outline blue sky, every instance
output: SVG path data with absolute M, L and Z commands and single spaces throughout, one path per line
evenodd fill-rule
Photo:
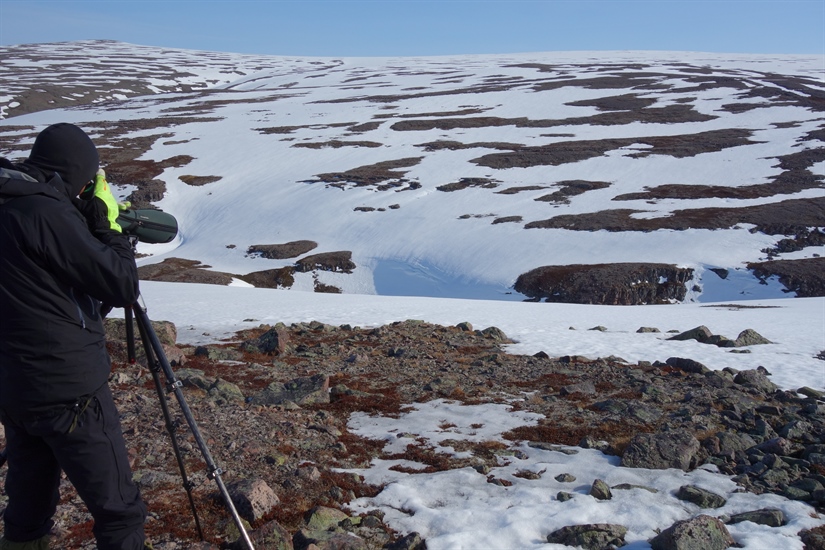
M 0 0 L 0 45 L 92 39 L 109 39 L 145 45 L 259 54 L 319 56 L 399 56 L 585 50 L 666 50 L 744 53 L 792 53 L 825 54 L 825 0 L 366 0 L 360 1 L 338 0 L 116 0 L 76 1 Z

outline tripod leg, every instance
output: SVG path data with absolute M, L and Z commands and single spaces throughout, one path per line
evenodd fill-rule
M 125 326 L 127 341 L 127 357 L 130 364 L 134 364 L 136 362 L 135 341 L 134 335 L 133 312 L 131 307 L 126 307 L 124 311 L 125 315 Z
M 152 375 L 165 422 L 166 429 L 169 434 L 176 459 L 181 475 L 184 487 L 186 491 L 200 540 L 205 540 L 195 505 L 192 493 L 192 484 L 188 479 L 185 467 L 168 406 L 167 397 L 163 390 L 160 374 L 160 364 L 149 339 L 147 331 L 138 317 L 138 327 L 144 347 L 150 371 Z M 126 310 L 131 312 L 130 307 Z
M 167 391 L 175 394 L 177 401 L 200 450 L 208 469 L 209 475 L 216 483 L 227 507 L 248 549 L 254 550 L 253 545 L 226 487 L 221 477 L 222 471 L 215 463 L 187 403 L 184 398 L 181 388 L 182 384 L 177 380 L 160 342 L 152 327 L 144 308 L 135 303 L 133 309 L 140 333 L 147 351 L 147 357 L 151 347 L 152 355 L 156 360 L 155 364 L 164 372 L 167 382 Z M 161 396 L 159 379 L 155 378 L 156 385 Z M 182 464 L 179 457 L 179 463 L 183 472 Z M 174 435 L 170 432 L 174 441 Z

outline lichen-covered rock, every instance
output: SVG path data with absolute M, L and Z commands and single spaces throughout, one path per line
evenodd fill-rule
M 600 479 L 596 479 L 593 483 L 590 490 L 589 494 L 598 500 L 608 500 L 612 499 L 612 493 L 607 483 Z
M 692 434 L 684 431 L 675 431 L 656 434 L 643 433 L 634 437 L 626 449 L 622 457 L 622 466 L 628 467 L 657 469 L 678 468 L 686 471 L 689 470 L 696 455 L 700 448 L 700 443 Z
M 724 550 L 736 544 L 732 537 L 723 523 L 717 518 L 705 515 L 700 515 L 693 518 L 676 523 L 655 537 L 650 542 L 652 550 Z
M 272 405 L 290 402 L 298 404 L 323 403 L 329 402 L 329 377 L 321 374 L 308 377 L 302 377 L 294 379 L 286 383 L 272 383 L 264 390 L 252 396 L 251 403 L 261 405 Z
M 264 548 L 272 550 L 294 550 L 292 535 L 282 526 L 273 520 L 268 522 L 254 530 L 247 533 L 256 548 Z M 244 539 L 240 538 L 229 546 L 230 550 L 246 550 L 247 546 Z
M 747 370 L 739 372 L 734 378 L 735 383 L 753 388 L 764 393 L 772 393 L 779 389 L 774 383 L 768 380 L 766 370 L 759 368 L 754 370 Z
M 627 528 L 621 525 L 609 524 L 587 524 L 583 525 L 566 526 L 551 533 L 547 536 L 547 542 L 553 544 L 562 544 L 582 548 L 586 550 L 602 550 L 615 547 L 625 546 L 624 538 L 627 532 Z
M 677 493 L 677 498 L 681 500 L 693 503 L 702 508 L 720 508 L 726 504 L 726 499 L 723 497 L 710 491 L 694 486 L 682 486 Z
M 787 522 L 786 516 L 782 510 L 773 508 L 768 508 L 736 514 L 731 516 L 728 522 L 730 524 L 734 524 L 747 521 L 762 525 L 766 525 L 772 527 L 779 527 L 785 525 Z
M 736 347 L 741 347 L 755 345 L 761 345 L 770 344 L 774 343 L 765 338 L 752 329 L 747 329 L 742 331 L 735 340 Z

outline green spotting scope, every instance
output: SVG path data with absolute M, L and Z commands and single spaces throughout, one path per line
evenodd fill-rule
M 121 226 L 124 235 L 136 237 L 140 242 L 153 244 L 158 243 L 168 243 L 174 239 L 178 231 L 178 225 L 175 217 L 159 209 L 127 209 L 121 211 L 116 222 Z

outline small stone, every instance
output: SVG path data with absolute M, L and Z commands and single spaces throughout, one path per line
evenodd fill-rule
M 576 477 L 574 475 L 567 473 L 563 473 L 554 477 L 555 480 L 562 483 L 571 483 L 576 481 Z

